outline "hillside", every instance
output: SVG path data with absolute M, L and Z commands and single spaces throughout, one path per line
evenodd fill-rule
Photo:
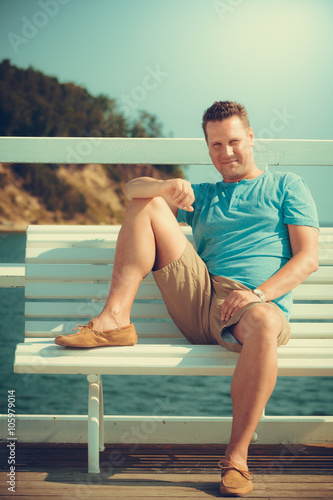
M 29 224 L 116 224 L 121 222 L 124 214 L 127 202 L 122 192 L 124 180 L 143 175 L 147 175 L 156 178 L 168 178 L 163 173 L 151 165 L 115 166 L 120 173 L 121 181 L 111 179 L 105 166 L 98 164 L 59 166 L 55 174 L 48 165 L 33 165 L 30 170 L 34 172 L 43 171 L 51 171 L 49 177 L 51 184 L 41 184 L 44 194 L 34 194 L 39 185 L 38 180 L 29 181 L 28 187 L 23 177 L 15 172 L 15 166 L 0 164 L 0 229 L 4 230 L 14 228 L 24 229 Z M 54 189 L 57 185 L 51 182 L 56 178 L 58 182 L 58 189 Z M 30 165 L 21 165 L 22 169 L 30 169 Z
M 123 186 L 129 179 L 144 175 L 162 179 L 183 175 L 178 165 L 159 166 L 147 165 L 62 165 L 0 164 L 0 225 L 10 228 L 12 226 L 25 226 L 30 223 L 39 224 L 65 223 L 72 224 L 113 224 L 121 222 L 126 206 L 126 200 L 122 192 Z M 30 68 L 22 69 L 15 67 L 7 59 L 0 64 L 0 136 L 79 137 L 163 137 L 162 128 L 156 117 L 144 111 L 140 113 L 137 119 L 131 122 L 118 111 L 116 101 L 105 95 L 93 96 L 84 88 L 71 83 L 60 83 L 57 79 Z

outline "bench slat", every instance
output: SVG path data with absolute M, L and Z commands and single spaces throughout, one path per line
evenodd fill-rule
M 109 347 L 101 349 L 96 348 L 90 349 L 79 349 L 75 350 L 75 357 L 87 357 L 87 352 L 94 353 L 95 359 L 106 356 L 112 361 L 120 356 L 124 355 L 124 348 L 128 359 L 139 356 L 145 358 L 156 357 L 163 358 L 172 356 L 182 358 L 186 357 L 201 358 L 220 358 L 224 352 L 230 352 L 225 349 L 215 345 L 193 345 L 184 340 L 182 344 L 177 345 L 169 344 L 164 344 L 162 350 L 159 342 L 154 342 L 155 339 L 150 339 L 149 343 L 139 342 L 136 346 L 120 347 Z M 281 346 L 280 358 L 313 357 L 314 351 L 316 357 L 328 357 L 325 355 L 333 355 L 333 339 L 319 339 L 297 340 L 293 339 L 287 346 Z M 64 348 L 56 345 L 50 340 L 46 342 L 42 340 L 39 342 L 31 342 L 27 341 L 23 344 L 18 344 L 17 353 L 23 352 L 26 356 L 30 355 L 35 356 L 37 351 L 46 358 L 55 356 L 73 358 L 73 349 Z
M 64 283 L 60 284 L 56 283 L 49 284 L 45 283 L 41 284 L 37 283 L 26 283 L 25 297 L 31 299 L 94 299 L 96 298 L 105 300 L 109 292 L 109 284 L 72 284 Z M 294 300 L 324 300 L 326 301 L 333 300 L 333 285 L 312 285 L 308 284 L 298 286 L 294 292 Z M 136 298 L 149 300 L 156 299 L 161 300 L 162 298 L 158 287 L 154 282 L 150 283 L 143 282 L 140 286 L 137 293 Z
M 60 225 L 56 224 L 52 225 L 43 224 L 41 225 L 29 225 L 27 228 L 27 235 L 28 241 L 32 241 L 36 240 L 43 241 L 49 239 L 63 238 L 67 235 L 79 235 L 83 236 L 90 235 L 105 235 L 111 233 L 118 235 L 122 225 L 102 225 L 104 224 L 96 225 L 76 225 L 78 224 Z
M 57 235 L 74 234 L 79 233 L 85 235 L 90 233 L 104 235 L 107 233 L 111 233 L 118 234 L 121 227 L 121 225 L 102 225 L 104 224 L 96 225 L 56 225 L 58 224 L 50 225 L 45 224 L 39 225 L 34 225 L 32 224 L 27 227 L 27 234 L 29 239 L 38 235 L 41 240 L 45 240 L 45 235 Z M 333 236 L 333 227 L 320 227 L 320 239 L 328 238 Z M 192 234 L 192 229 L 187 225 L 182 223 L 180 227 L 181 227 L 185 234 Z
M 92 233 L 88 232 L 85 232 L 50 234 L 36 234 L 29 236 L 28 244 L 28 248 L 40 247 L 43 248 L 56 248 L 77 246 L 82 247 L 88 246 L 95 247 L 103 246 L 114 247 L 118 237 L 118 233 L 109 231 L 98 233 Z
M 152 336 L 139 338 L 135 348 L 141 347 L 140 348 L 144 353 L 144 349 L 156 349 L 161 346 L 173 348 L 178 346 L 200 350 L 202 348 L 217 349 L 221 349 L 221 346 L 213 345 L 193 345 L 183 337 L 175 339 L 175 338 L 166 336 L 162 338 Z M 296 356 L 300 349 L 308 348 L 308 354 L 312 348 L 312 350 L 317 348 L 321 351 L 327 347 L 332 350 L 333 346 L 333 339 L 318 339 L 310 338 L 306 339 L 290 339 L 290 340 L 287 346 L 280 346 L 278 351 L 288 349 L 289 353 L 293 348 Z M 52 347 L 55 345 L 49 337 L 42 337 L 38 338 L 25 339 L 24 342 L 19 344 L 21 349 L 28 349 L 29 352 L 33 352 L 34 349 L 40 350 L 42 346 Z M 123 347 L 109 347 L 110 350 L 118 349 L 121 354 Z M 67 351 L 73 354 L 73 349 L 60 348 Z M 101 355 L 104 350 L 97 349 L 93 349 Z M 77 350 L 83 353 L 88 352 L 86 349 L 79 349 Z M 227 353 L 229 351 L 223 348 Z
M 308 283 L 319 283 L 317 284 L 326 283 L 333 283 L 333 266 L 329 266 L 321 265 L 318 270 L 310 275 L 304 282 L 305 284 Z
M 234 370 L 236 365 L 236 360 L 229 361 L 223 357 L 223 363 L 219 360 L 211 361 L 208 365 L 206 360 L 197 359 L 195 364 L 188 360 L 179 364 L 179 359 L 167 358 L 162 364 L 159 359 L 152 360 L 151 365 L 147 366 L 142 359 L 133 357 L 131 366 L 121 364 L 127 359 L 118 357 L 117 363 L 111 366 L 108 358 L 103 358 L 99 359 L 99 364 L 98 371 L 104 374 L 115 375 L 146 375 L 151 376 L 155 375 L 192 376 L 232 376 Z M 89 367 L 83 360 L 81 365 L 77 359 L 70 360 L 70 364 L 64 359 L 53 359 L 51 364 L 43 366 L 43 359 L 39 360 L 37 355 L 32 363 L 30 359 L 21 358 L 19 363 L 14 366 L 15 373 L 83 374 L 95 374 L 97 370 L 95 366 Z M 296 360 L 292 363 L 284 360 L 279 361 L 278 370 L 278 376 L 332 376 L 332 372 L 331 359 L 315 359 Z
M 104 245 L 114 246 L 114 245 L 118 238 L 119 230 L 115 230 L 113 226 L 109 226 L 104 230 L 96 231 L 82 230 L 85 226 L 81 226 L 81 227 L 81 231 L 50 233 L 46 231 L 42 233 L 37 233 L 29 234 L 27 242 L 27 247 L 41 247 L 45 246 L 46 248 L 54 245 L 55 248 L 63 246 L 68 246 L 75 245 L 83 247 L 87 245 L 95 246 Z M 192 232 L 190 226 L 180 226 L 184 233 L 190 241 L 193 241 Z
M 120 223 L 119 225 L 108 224 L 90 225 L 85 226 L 81 224 L 70 224 L 66 225 L 50 224 L 30 224 L 27 229 L 27 234 L 31 235 L 35 233 L 45 234 L 48 233 L 72 233 L 77 231 L 81 231 L 81 232 L 86 230 L 90 232 L 101 232 L 107 229 L 111 231 L 118 232 L 121 227 Z M 320 227 L 320 234 L 333 235 L 333 227 Z M 191 231 L 191 228 L 188 228 L 188 226 L 181 226 L 187 231 Z
M 35 234 L 29 237 L 27 241 L 27 249 L 38 248 L 44 249 L 46 250 L 52 248 L 56 249 L 61 248 L 67 248 L 78 247 L 83 248 L 87 247 L 92 248 L 98 248 L 102 247 L 107 248 L 114 248 L 118 238 L 118 233 L 109 231 L 102 233 L 91 233 L 87 232 L 77 233 L 66 233 L 64 234 L 60 233 L 55 235 L 51 234 Z M 332 248 L 333 242 L 333 235 L 321 235 L 319 241 L 320 249 Z M 183 231 L 190 242 L 194 241 L 192 233 Z
M 27 282 L 51 282 L 60 281 L 65 283 L 68 282 L 83 282 L 87 281 L 91 282 L 96 281 L 110 283 L 113 269 L 113 264 L 107 264 L 96 265 L 92 264 L 37 264 L 26 264 L 26 278 Z M 151 272 L 149 277 L 153 280 Z
M 104 301 L 91 303 L 83 302 L 75 302 L 71 303 L 67 302 L 26 302 L 25 307 L 25 314 L 26 318 L 48 318 L 92 318 L 99 314 L 102 310 L 104 305 Z M 132 318 L 165 318 L 169 319 L 169 317 L 165 304 L 156 302 L 144 303 L 134 302 L 131 313 Z
M 72 331 L 77 325 L 77 323 L 84 324 L 87 320 L 83 318 L 79 318 L 75 321 L 47 320 L 34 321 L 32 320 L 27 320 L 25 326 L 25 332 L 26 338 L 31 338 L 54 337 L 58 335 L 72 333 Z M 147 321 L 141 320 L 135 322 L 135 327 L 140 338 L 149 338 L 153 337 L 162 339 L 168 337 L 185 339 L 172 321 Z M 291 322 L 291 339 L 302 339 L 333 338 L 333 323 L 299 323 Z
M 68 234 L 81 233 L 100 233 L 108 231 L 109 232 L 118 233 L 122 225 L 91 225 L 73 224 L 67 225 L 49 224 L 41 225 L 36 224 L 32 224 L 27 227 L 27 235 L 29 239 L 38 233 L 42 239 L 43 235 L 50 234 L 63 234 L 70 233 Z
M 72 304 L 68 302 L 26 302 L 25 314 L 27 318 L 48 318 L 90 318 L 95 316 L 100 313 L 104 305 L 104 301 L 102 300 L 99 302 L 90 303 L 84 302 L 73 302 Z M 311 319 L 318 320 L 333 320 L 333 309 L 332 304 L 296 304 L 293 305 L 292 314 L 292 319 L 302 319 L 307 320 Z M 132 318 L 169 318 L 166 307 L 163 303 L 158 303 L 156 300 L 149 303 L 134 302 L 132 310 Z
M 87 320 L 79 318 L 77 321 L 36 321 L 30 320 L 26 321 L 25 329 L 26 331 L 26 338 L 31 338 L 56 337 L 57 335 L 71 333 L 73 329 L 77 326 L 77 323 L 83 324 Z M 136 330 L 140 338 L 174 338 L 178 338 L 185 340 L 183 336 L 174 323 L 171 321 L 137 321 L 135 324 Z
M 110 284 L 46 284 L 26 283 L 26 298 L 31 299 L 95 299 L 106 300 L 109 292 Z M 155 299 L 162 300 L 160 292 L 156 284 L 154 283 L 142 283 L 139 287 L 136 297 L 138 299 L 153 300 Z
M 29 225 L 27 229 L 27 235 L 29 240 L 35 238 L 41 241 L 48 239 L 53 236 L 61 238 L 65 235 L 77 234 L 86 235 L 93 234 L 103 236 L 111 233 L 118 234 L 121 227 L 121 225 L 56 225 Z M 319 235 L 321 241 L 332 241 L 333 233 L 333 227 L 321 227 Z M 192 231 L 191 227 L 182 224 L 181 227 L 185 234 L 192 235 Z
M 26 262 L 31 263 L 37 261 L 40 263 L 60 263 L 87 264 L 91 263 L 96 264 L 109 264 L 113 262 L 115 250 L 114 248 L 102 248 L 102 244 L 97 247 L 74 247 L 69 245 L 68 247 L 55 248 L 33 247 L 26 248 Z M 333 248 L 327 247 L 319 249 L 319 261 L 320 265 L 333 265 Z
M 112 275 L 113 268 L 112 264 L 101 265 L 87 264 L 58 264 L 35 264 L 26 264 L 26 269 L 25 273 L 27 282 L 32 282 L 36 281 L 43 282 L 51 281 L 73 282 L 96 281 L 109 283 Z M 333 266 L 321 266 L 318 270 L 310 275 L 303 283 L 326 284 L 333 283 Z M 145 278 L 145 282 L 154 280 L 152 273 L 148 273 L 150 274 Z
M 302 300 L 306 301 L 311 300 L 316 301 L 314 300 L 333 301 L 333 285 L 327 284 L 300 284 L 294 291 L 293 296 L 294 300 L 302 301 Z
M 307 320 L 311 319 L 318 320 L 333 320 L 333 309 L 332 304 L 313 304 L 309 303 L 301 304 L 296 303 L 293 304 L 291 318 L 299 320 Z
M 47 249 L 43 248 L 26 248 L 26 263 L 32 263 L 36 261 L 40 263 L 62 263 L 75 264 L 80 263 L 85 264 L 110 264 L 114 261 L 115 248 L 101 248 L 69 247 L 67 248 L 51 248 Z
M 291 339 L 325 338 L 333 338 L 333 323 L 319 323 L 291 322 Z
M 139 345 L 128 347 L 120 347 L 97 349 L 68 349 L 59 347 L 49 341 L 48 342 L 18 344 L 15 361 L 15 372 L 42 373 L 71 373 L 136 374 L 211 375 L 231 375 L 237 363 L 238 355 L 218 346 L 189 346 L 181 345 L 163 346 L 163 350 L 159 345 Z M 286 346 L 281 347 L 278 352 L 280 374 L 286 372 L 296 375 L 313 370 L 318 375 L 333 375 L 333 365 L 332 360 L 333 346 L 327 347 L 303 347 L 299 348 Z

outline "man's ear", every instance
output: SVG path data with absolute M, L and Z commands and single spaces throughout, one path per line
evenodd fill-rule
M 250 144 L 252 148 L 254 144 L 254 133 L 252 128 L 250 126 L 249 130 L 249 134 Z

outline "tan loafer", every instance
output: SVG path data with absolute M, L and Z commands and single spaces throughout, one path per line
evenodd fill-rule
M 249 471 L 245 469 L 243 465 L 233 462 L 233 461 L 224 459 L 220 461 L 218 465 L 222 469 L 221 474 L 220 492 L 222 496 L 242 496 L 248 494 L 253 488 L 253 475 Z
M 68 347 L 83 348 L 87 348 L 111 346 L 131 346 L 137 344 L 137 334 L 134 325 L 131 323 L 127 326 L 102 332 L 93 329 L 93 322 L 91 321 L 86 325 L 76 325 L 79 330 L 77 333 L 68 335 L 61 335 L 55 338 L 54 341 L 57 345 Z

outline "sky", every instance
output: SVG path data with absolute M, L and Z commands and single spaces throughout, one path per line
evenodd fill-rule
M 202 138 L 201 122 L 203 111 L 216 100 L 231 100 L 240 102 L 246 106 L 256 138 L 264 138 L 273 117 L 278 113 L 287 113 L 290 117 L 284 127 L 273 133 L 275 139 L 333 139 L 332 63 L 333 59 L 333 0 L 0 0 L 0 61 L 6 58 L 21 68 L 32 66 L 48 75 L 56 76 L 62 84 L 70 81 L 83 86 L 94 95 L 105 94 L 116 100 L 120 110 L 130 119 L 134 119 L 141 109 L 156 115 L 166 137 Z M 321 225 L 333 225 L 333 205 L 331 193 L 333 182 L 333 167 L 295 167 L 287 169 L 296 172 L 307 181 L 317 205 Z M 204 182 L 207 178 L 207 166 L 193 166 L 186 170 L 186 177 L 193 182 Z

